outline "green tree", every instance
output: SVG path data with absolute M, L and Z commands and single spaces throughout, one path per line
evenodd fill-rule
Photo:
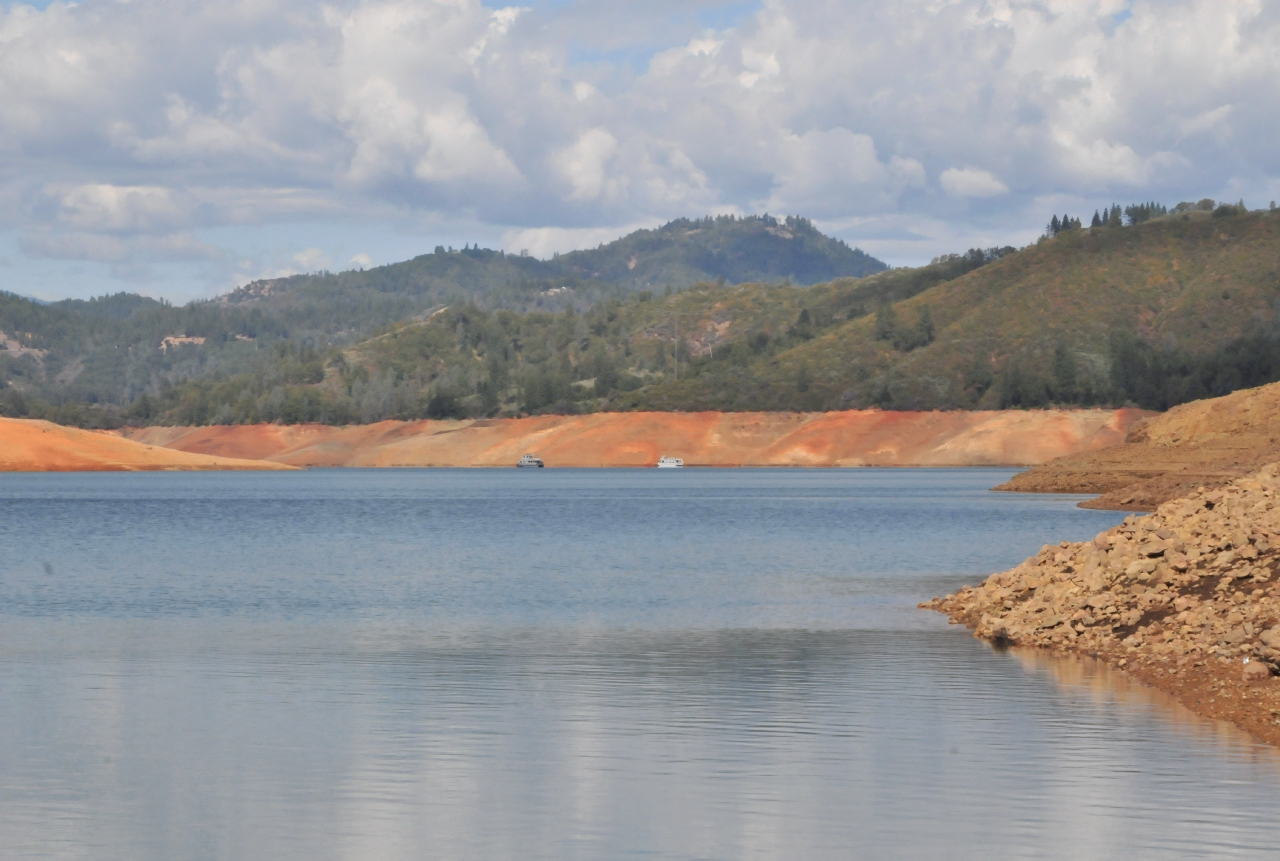
M 894 307 L 887 301 L 881 303 L 876 309 L 875 330 L 875 336 L 877 340 L 888 341 L 893 341 L 899 332 L 899 321 Z
M 1059 343 L 1055 348 L 1052 366 L 1053 380 L 1053 394 L 1056 401 L 1064 403 L 1074 402 L 1078 391 L 1078 369 L 1075 357 L 1071 350 L 1063 343 Z
M 935 334 L 935 328 L 933 323 L 930 309 L 928 305 L 922 305 L 919 311 L 915 327 L 915 342 L 916 346 L 926 346 L 934 341 Z

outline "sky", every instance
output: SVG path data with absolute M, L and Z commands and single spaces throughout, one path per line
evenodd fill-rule
M 445 246 L 473 244 L 542 256 L 596 244 L 676 218 L 726 213 L 796 215 L 893 265 L 914 265 L 967 248 L 1032 242 L 1055 212 L 1084 217 L 1111 202 L 1218 199 L 1265 209 L 1280 193 L 1280 3 L 1270 0 L 734 0 L 534 0 L 519 6 L 473 0 L 97 0 L 26 4 L 0 1 L 0 289 L 44 299 L 138 292 L 178 302 L 213 296 L 260 277 L 383 265 Z

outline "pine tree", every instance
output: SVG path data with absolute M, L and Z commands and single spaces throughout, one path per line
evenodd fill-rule
M 935 333 L 935 329 L 930 310 L 928 305 L 922 305 L 919 311 L 915 328 L 916 342 L 916 346 L 926 346 L 934 341 Z
M 1047 235 L 1052 236 L 1056 236 L 1060 231 L 1061 227 L 1057 214 L 1053 215 L 1051 220 L 1047 227 Z
M 1097 228 L 1102 226 L 1102 220 L 1098 211 L 1096 209 L 1091 223 L 1091 228 Z
M 876 310 L 875 328 L 877 340 L 893 340 L 898 332 L 899 326 L 896 313 L 891 304 L 885 301 Z

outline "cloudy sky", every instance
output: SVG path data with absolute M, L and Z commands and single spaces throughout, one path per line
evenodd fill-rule
M 177 300 L 214 295 L 259 276 L 390 263 L 444 245 L 471 243 L 540 255 L 591 245 L 676 217 L 728 212 L 798 214 L 893 264 L 913 264 L 972 246 L 1028 243 L 1054 211 L 1085 215 L 1112 201 L 1243 198 L 1254 209 L 1280 197 L 1280 7 L 1276 0 L 734 0 L 532 0 L 516 7 L 475 0 L 96 0 L 28 4 L 0 2 L 0 289 L 49 299 L 133 290 Z

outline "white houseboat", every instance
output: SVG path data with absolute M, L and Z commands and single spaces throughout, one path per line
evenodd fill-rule
M 545 465 L 543 460 L 531 454 L 526 454 L 517 462 L 517 467 L 524 468 L 543 468 Z
M 679 458 L 667 456 L 662 456 L 657 463 L 657 468 L 681 468 L 685 465 L 683 460 Z

